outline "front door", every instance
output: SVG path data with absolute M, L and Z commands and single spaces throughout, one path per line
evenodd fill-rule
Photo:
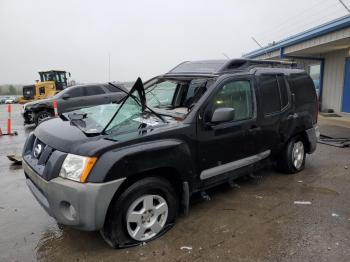
M 350 113 L 350 58 L 346 58 L 345 70 L 344 83 L 343 91 L 342 108 L 342 112 Z
M 247 163 L 245 159 L 249 160 L 255 151 L 253 144 L 255 135 L 260 131 L 256 124 L 256 102 L 253 82 L 248 78 L 234 78 L 226 80 L 219 85 L 217 89 L 211 97 L 209 97 L 199 118 L 197 131 L 198 145 L 198 161 L 200 168 L 200 180 L 206 180 L 212 178 L 220 178 L 220 175 L 233 171 L 242 167 Z M 234 118 L 230 121 L 215 124 L 210 121 L 214 111 L 219 108 L 234 108 Z

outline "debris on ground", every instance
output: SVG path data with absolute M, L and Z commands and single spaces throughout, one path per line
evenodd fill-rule
M 320 138 L 318 142 L 319 143 L 331 146 L 342 148 L 350 147 L 350 138 L 335 138 L 327 136 L 321 134 Z
M 183 246 L 179 249 L 182 250 L 192 250 L 193 248 L 189 246 Z
M 18 155 L 7 155 L 7 157 L 10 161 L 14 162 L 15 165 L 19 165 L 22 164 L 22 157 Z
M 260 199 L 264 198 L 263 197 L 258 195 L 255 195 L 255 198 Z
M 240 186 L 232 180 L 229 180 L 228 182 L 231 188 L 240 189 Z
M 332 213 L 332 217 L 339 217 L 339 214 L 335 213 Z
M 209 195 L 204 191 L 200 191 L 202 192 L 200 193 L 203 200 L 208 201 L 212 200 L 211 199 Z
M 303 182 L 302 180 L 300 180 L 296 182 L 300 183 L 304 183 Z
M 294 204 L 299 205 L 310 205 L 313 204 L 309 201 L 294 201 Z

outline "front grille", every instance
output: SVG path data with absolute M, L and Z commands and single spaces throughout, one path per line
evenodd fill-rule
M 23 158 L 26 163 L 40 176 L 47 181 L 52 179 L 58 176 L 60 169 L 65 158 L 67 154 L 63 152 L 56 150 L 39 139 L 32 133 L 28 138 L 24 147 L 23 154 Z
M 54 151 L 53 148 L 47 145 L 41 141 L 37 138 L 36 138 L 33 144 L 31 152 L 32 157 L 38 160 L 37 164 L 39 165 L 43 165 L 45 166 L 53 151 Z

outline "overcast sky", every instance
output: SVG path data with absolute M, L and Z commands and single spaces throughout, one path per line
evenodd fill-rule
M 37 70 L 56 69 L 63 69 L 71 72 L 73 79 L 79 82 L 108 82 L 108 53 L 111 58 L 111 80 L 125 81 L 134 80 L 140 75 L 144 80 L 158 74 L 164 73 L 182 61 L 187 60 L 219 59 L 224 58 L 223 52 L 232 58 L 237 57 L 258 47 L 251 39 L 252 35 L 264 45 L 330 20 L 347 14 L 346 10 L 335 0 L 266 0 L 262 1 L 252 0 L 217 0 L 213 1 L 197 0 L 153 0 L 141 1 L 97 0 L 93 1 L 85 0 L 0 0 L 0 84 L 11 83 L 31 84 L 38 78 Z M 344 0 L 349 5 L 350 0 Z

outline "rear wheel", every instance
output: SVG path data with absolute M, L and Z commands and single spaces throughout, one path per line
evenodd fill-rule
M 41 122 L 42 122 L 47 119 L 52 117 L 52 114 L 50 112 L 46 111 L 41 111 L 37 113 L 35 117 L 35 123 L 37 127 Z
M 278 168 L 283 172 L 291 174 L 296 173 L 302 171 L 305 167 L 305 160 L 306 156 L 305 147 L 303 140 L 299 137 L 295 137 L 290 140 L 281 154 L 281 156 L 278 160 Z
M 177 215 L 178 207 L 177 195 L 171 184 L 166 180 L 160 178 L 150 177 L 138 181 L 125 190 L 118 198 L 112 202 L 105 223 L 104 227 L 101 233 L 106 242 L 115 248 L 119 248 L 136 245 L 152 240 L 160 236 L 168 230 L 174 223 Z

